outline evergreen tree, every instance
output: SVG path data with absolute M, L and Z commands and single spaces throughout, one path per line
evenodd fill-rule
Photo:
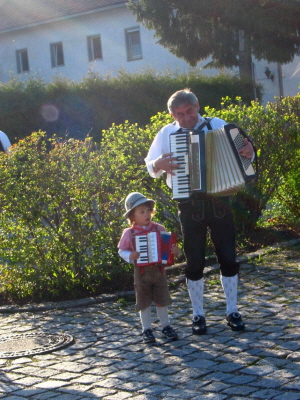
M 259 60 L 264 59 L 270 62 L 288 63 L 292 61 L 295 55 L 300 55 L 300 0 L 158 0 L 141 0 L 137 2 L 130 0 L 128 6 L 136 16 L 138 21 L 144 24 L 147 28 L 155 30 L 155 36 L 159 38 L 158 43 L 167 48 L 178 57 L 186 60 L 191 66 L 195 66 L 198 61 L 211 57 L 212 61 L 208 66 L 215 67 L 239 67 L 240 77 L 252 79 L 252 56 Z

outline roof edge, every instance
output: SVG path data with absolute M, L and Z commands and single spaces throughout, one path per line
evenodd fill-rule
M 126 6 L 126 1 L 120 1 L 120 3 L 118 4 L 111 5 L 105 6 L 82 12 L 78 13 L 51 19 L 30 24 L 24 25 L 19 26 L 14 28 L 2 30 L 0 30 L 0 34 L 4 33 L 8 33 L 20 30 L 37 26 L 41 25 L 55 22 L 73 18 L 95 13 L 101 11 L 105 11 L 111 9 L 118 8 Z

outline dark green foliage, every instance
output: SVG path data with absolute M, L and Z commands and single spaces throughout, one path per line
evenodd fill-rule
M 84 78 L 82 82 L 77 82 L 56 78 L 52 83 L 45 83 L 40 79 L 32 78 L 23 83 L 15 79 L 6 84 L 0 85 L 0 129 L 5 132 L 13 143 L 18 139 L 23 138 L 40 129 L 46 132 L 49 138 L 54 134 L 66 138 L 71 137 L 83 140 L 88 136 L 92 136 L 96 141 L 100 141 L 102 129 L 107 129 L 114 123 L 118 125 L 128 121 L 143 126 L 147 125 L 153 115 L 166 110 L 166 102 L 170 95 L 177 90 L 189 86 L 201 99 L 201 104 L 217 108 L 223 96 L 237 97 L 242 96 L 245 102 L 250 102 L 253 96 L 252 85 L 237 78 L 224 75 L 211 78 L 205 77 L 199 74 L 159 76 L 153 72 L 140 74 L 133 74 L 121 73 L 118 77 L 102 78 L 98 75 L 90 74 Z
M 179 0 L 141 0 L 137 2 L 129 0 L 129 7 L 137 17 L 138 22 L 145 24 L 147 28 L 155 30 L 158 41 L 161 45 L 167 48 L 178 57 L 185 59 L 190 65 L 195 66 L 198 61 L 206 59 L 211 56 L 213 61 L 210 66 L 223 66 L 227 67 L 240 66 L 241 77 L 246 70 L 251 81 L 251 54 L 255 56 L 258 60 L 265 59 L 271 62 L 287 63 L 292 61 L 295 55 L 300 55 L 300 40 L 299 36 L 300 22 L 300 4 L 298 0 L 196 0 L 183 1 Z M 242 30 L 244 40 L 239 39 Z

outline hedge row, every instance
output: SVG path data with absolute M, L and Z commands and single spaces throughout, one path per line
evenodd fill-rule
M 221 75 L 211 78 L 196 74 L 182 75 L 176 75 L 167 74 L 163 76 L 150 72 L 135 74 L 120 73 L 118 77 L 101 77 L 92 73 L 88 75 L 80 82 L 70 81 L 64 78 L 57 78 L 46 84 L 42 79 L 34 78 L 22 82 L 16 78 L 5 84 L 0 84 L 0 129 L 5 132 L 13 143 L 18 139 L 23 138 L 40 129 L 51 136 L 55 133 L 62 137 L 71 137 L 83 140 L 86 136 L 92 136 L 96 141 L 100 141 L 102 129 L 108 129 L 113 123 L 121 124 L 127 121 L 144 126 L 148 124 L 152 116 L 159 112 L 166 111 L 167 100 L 173 92 L 188 86 L 198 95 L 202 106 L 219 107 L 222 97 L 229 96 L 233 99 L 237 96 L 241 96 L 244 102 L 249 104 L 253 98 L 253 84 L 228 75 Z

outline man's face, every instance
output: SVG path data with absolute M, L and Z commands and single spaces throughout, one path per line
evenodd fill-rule
M 198 121 L 198 112 L 200 108 L 198 101 L 195 107 L 193 104 L 187 104 L 182 106 L 176 107 L 173 113 L 171 114 L 175 120 L 177 120 L 181 128 L 193 129 L 197 123 Z

